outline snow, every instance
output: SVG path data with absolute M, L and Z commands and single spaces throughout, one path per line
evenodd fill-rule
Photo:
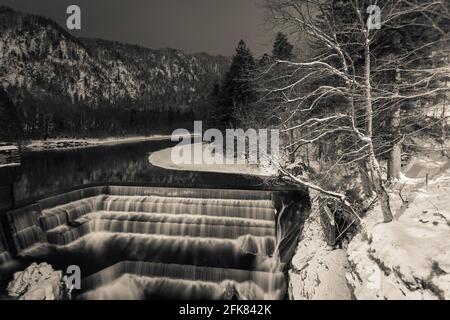
M 450 159 L 443 157 L 431 157 L 427 158 L 414 159 L 406 169 L 400 182 L 391 188 L 391 204 L 394 211 L 395 220 L 387 224 L 381 222 L 382 213 L 379 206 L 375 207 L 365 220 L 366 226 L 366 231 L 357 235 L 351 242 L 347 251 L 353 270 L 347 274 L 347 279 L 354 289 L 355 296 L 359 299 L 450 299 Z M 428 172 L 429 182 L 427 186 L 424 177 Z M 408 203 L 403 203 L 400 193 L 402 197 Z
M 0 145 L 0 151 L 18 151 L 18 148 L 16 146 L 10 145 L 3 145 L 5 146 Z
M 116 138 L 112 137 L 103 139 L 92 138 L 82 139 L 68 139 L 64 138 L 48 139 L 47 141 L 39 140 L 33 140 L 26 144 L 24 148 L 34 151 L 44 150 L 51 149 L 69 149 L 91 147 L 106 145 L 113 145 L 125 143 L 130 143 L 147 141 L 166 140 L 172 139 L 170 135 L 154 135 L 152 136 L 136 136 L 122 137 Z
M 7 164 L 0 164 L 0 168 L 7 168 L 20 166 L 20 163 L 11 163 Z
M 325 240 L 319 219 L 317 203 L 313 203 L 312 213 L 305 223 L 297 249 L 292 261 L 292 266 L 289 272 L 289 294 L 291 299 L 296 300 L 349 300 L 353 298 L 350 288 L 348 286 L 345 275 L 349 271 L 349 267 L 345 250 L 341 249 L 334 250 L 328 246 Z
M 14 145 L 9 145 L 0 143 L 0 168 L 11 167 L 19 166 L 20 165 L 20 161 L 18 152 L 18 148 Z
M 429 157 L 425 158 L 416 158 L 412 160 L 406 168 L 404 174 L 405 178 L 416 179 L 425 178 L 426 174 L 428 174 L 430 178 L 435 177 L 440 174 L 442 175 L 448 169 L 450 169 L 450 163 L 446 157 Z
M 206 172 L 231 173 L 264 176 L 271 176 L 277 173 L 270 167 L 262 167 L 255 164 L 241 164 L 237 163 L 229 164 L 206 164 L 208 163 L 194 164 L 192 160 L 190 164 L 179 164 L 172 161 L 172 152 L 175 148 L 168 148 L 153 153 L 150 155 L 149 160 L 152 165 L 166 169 L 173 170 L 195 171 Z M 197 144 L 189 144 L 182 146 L 175 146 L 179 149 L 180 153 L 185 152 L 189 152 L 189 149 L 193 150 Z M 211 150 L 208 144 L 201 145 L 204 154 L 210 155 Z

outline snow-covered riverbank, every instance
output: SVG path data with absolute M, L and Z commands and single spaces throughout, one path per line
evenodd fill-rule
M 444 157 L 415 159 L 407 168 L 404 177 L 391 190 L 391 205 L 394 211 L 395 220 L 389 224 L 382 223 L 382 215 L 380 207 L 376 206 L 365 219 L 366 231 L 357 235 L 351 242 L 347 251 L 352 270 L 347 277 L 356 297 L 360 299 L 450 299 L 450 160 Z M 427 173 L 429 178 L 428 186 L 424 177 Z
M 205 164 L 207 163 L 195 164 L 193 160 L 188 164 L 177 164 L 172 161 L 172 152 L 175 148 L 168 148 L 153 153 L 150 155 L 149 160 L 152 165 L 166 169 L 173 170 L 198 171 L 207 172 L 229 173 L 253 175 L 266 176 L 271 176 L 275 174 L 272 168 L 268 167 L 267 168 L 252 164 L 241 164 L 237 163 L 229 164 Z M 188 145 L 175 147 L 178 148 L 177 152 L 188 152 L 188 154 L 193 154 L 192 150 L 188 150 L 191 148 L 193 149 L 196 144 L 192 144 Z M 210 153 L 207 143 L 202 146 L 204 154 Z
M 401 180 L 390 186 L 391 205 L 396 219 L 390 223 L 383 223 L 380 205 L 376 205 L 364 218 L 365 230 L 358 233 L 345 249 L 334 249 L 326 245 L 322 228 L 318 220 L 317 209 L 314 204 L 311 215 L 305 224 L 289 275 L 289 291 L 291 299 L 361 299 L 365 300 L 380 299 L 450 299 L 450 160 L 445 157 L 436 156 L 430 157 L 421 156 L 412 160 L 405 169 Z M 428 185 L 426 180 L 428 174 Z
M 24 149 L 32 151 L 53 150 L 59 150 L 72 149 L 92 147 L 108 145 L 115 145 L 119 144 L 140 142 L 147 141 L 168 140 L 172 139 L 170 135 L 153 135 L 151 136 L 140 136 L 118 137 L 113 137 L 101 139 L 101 138 L 72 139 L 61 138 L 44 140 L 32 140 L 22 146 Z

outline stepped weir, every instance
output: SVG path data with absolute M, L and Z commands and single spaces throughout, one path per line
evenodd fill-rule
M 271 186 L 260 181 L 247 184 L 245 188 L 227 185 L 220 187 L 196 183 L 188 178 L 180 187 L 173 183 L 151 183 L 143 185 L 117 184 L 90 185 L 27 203 L 7 211 L 1 216 L 2 232 L 1 246 L 5 260 L 13 259 L 25 266 L 33 262 L 48 262 L 57 270 L 66 270 L 69 265 L 78 265 L 82 273 L 81 290 L 76 292 L 77 299 L 283 299 L 286 294 L 286 269 L 293 255 L 303 223 L 309 213 L 309 198 L 306 190 L 283 186 Z

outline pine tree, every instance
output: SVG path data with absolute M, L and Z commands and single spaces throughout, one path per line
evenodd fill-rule
M 250 76 L 254 72 L 256 65 L 252 53 L 243 40 L 241 40 L 236 49 L 236 53 L 233 58 L 230 68 L 226 74 L 222 87 L 221 95 L 216 110 L 216 120 L 220 126 L 221 125 L 229 126 L 236 122 L 232 113 L 236 107 L 248 106 L 256 100 L 256 96 Z
M 258 62 L 258 66 L 261 67 L 265 67 L 271 64 L 272 62 L 272 58 L 269 54 L 265 53 L 259 60 Z
M 4 90 L 0 88 L 0 140 L 12 140 L 14 141 L 20 138 L 21 130 L 19 118 L 17 111 L 15 107 Z
M 219 82 L 215 81 L 213 88 L 213 89 L 210 96 L 212 100 L 213 99 L 217 99 L 220 95 L 221 91 L 221 87 Z
M 273 57 L 277 59 L 282 60 L 290 59 L 292 56 L 293 45 L 289 43 L 288 39 L 286 35 L 280 32 L 276 35 L 276 36 L 272 52 Z

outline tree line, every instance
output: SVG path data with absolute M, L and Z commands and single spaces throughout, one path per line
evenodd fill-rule
M 243 123 L 242 118 L 253 109 L 253 105 L 259 100 L 259 94 L 256 88 L 256 84 L 253 78 L 260 68 L 266 66 L 277 59 L 288 59 L 294 56 L 292 52 L 294 47 L 289 41 L 287 36 L 280 31 L 276 36 L 273 45 L 272 54 L 265 54 L 259 58 L 255 58 L 244 40 L 240 40 L 237 46 L 230 66 L 221 83 L 216 82 L 210 96 L 210 101 L 212 108 L 211 112 L 207 116 L 210 123 L 220 128 L 235 127 Z
M 170 133 L 175 129 L 181 127 L 190 128 L 195 118 L 199 116 L 190 108 L 185 111 L 175 108 L 158 111 L 135 107 L 127 107 L 126 105 L 114 106 L 109 105 L 93 107 L 81 104 L 72 104 L 43 99 L 41 101 L 34 99 L 27 99 L 17 104 L 13 103 L 5 90 L 0 89 L 0 141 L 20 142 L 31 139 L 42 139 L 67 137 L 68 138 L 79 138 L 141 134 Z

